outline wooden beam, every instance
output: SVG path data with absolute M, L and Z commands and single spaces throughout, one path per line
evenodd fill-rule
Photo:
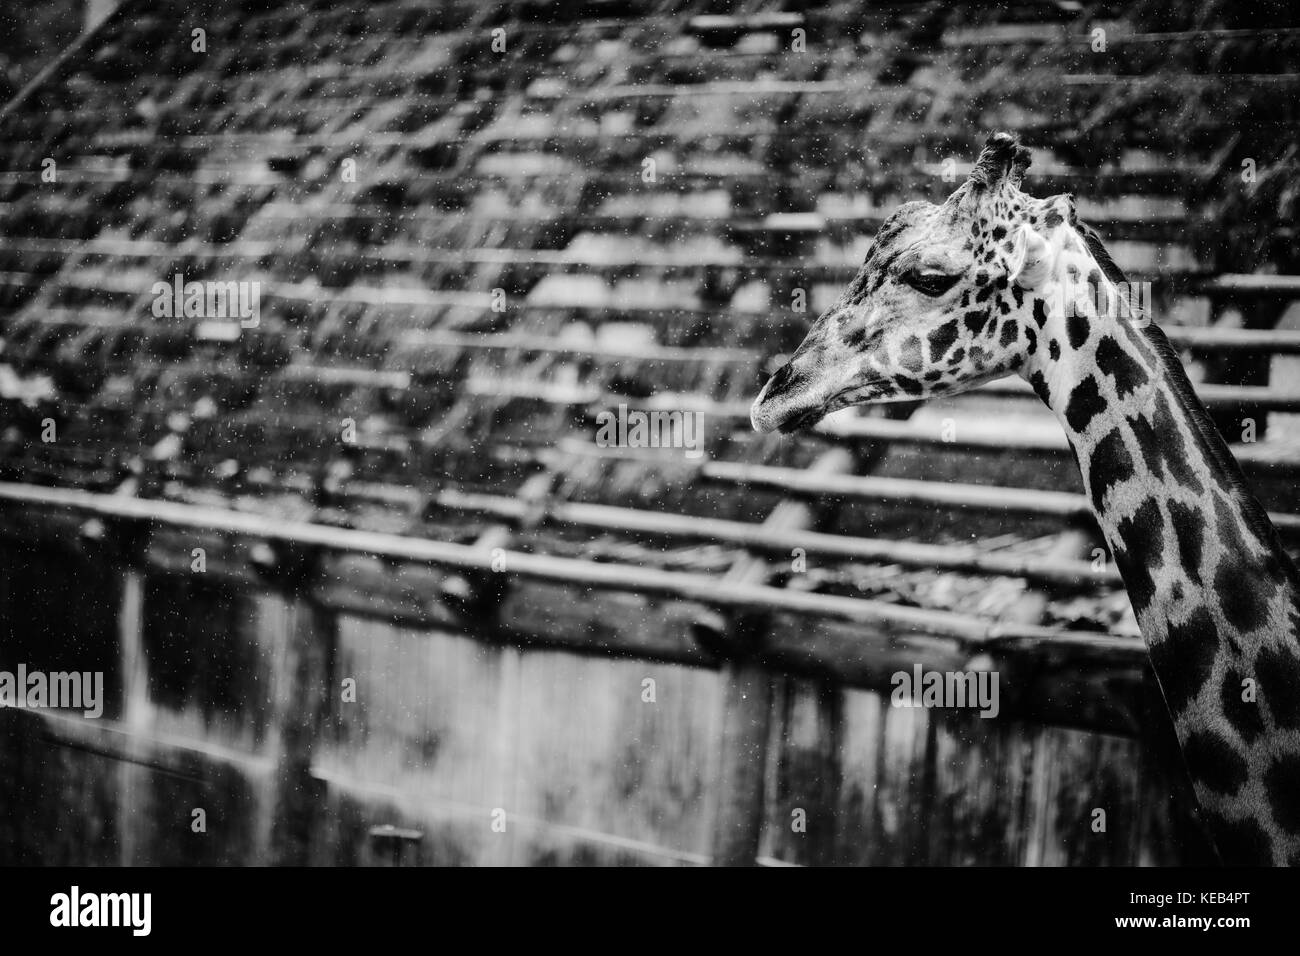
M 1084 495 L 1065 492 L 1007 488 L 1003 486 L 852 475 L 831 476 L 813 475 L 802 469 L 728 462 L 709 461 L 700 466 L 700 474 L 705 480 L 803 495 L 830 495 L 852 500 L 886 500 L 896 504 L 921 505 L 1042 515 L 1062 519 L 1079 519 L 1092 515 Z
M 786 529 L 763 524 L 584 503 L 556 502 L 545 508 L 544 522 L 659 538 L 727 543 L 769 555 L 788 555 L 797 547 L 812 555 L 833 560 L 897 563 L 906 566 L 1019 577 L 1058 588 L 1121 586 L 1121 580 L 1113 567 L 1097 572 L 1089 561 L 987 550 L 975 545 L 941 545 L 825 533 L 796 528 Z M 436 506 L 446 509 L 482 513 L 513 521 L 528 509 L 514 498 L 447 490 L 435 495 Z
M 862 476 L 813 476 L 799 469 L 724 462 L 706 462 L 699 470 L 707 480 L 805 495 L 836 495 L 846 499 L 880 500 L 912 505 L 924 505 L 1038 515 L 1067 520 L 1091 518 L 1091 511 L 1085 495 L 1037 489 L 1013 489 L 1001 486 Z M 1281 534 L 1300 535 L 1300 515 L 1273 512 L 1268 516 Z
M 511 551 L 505 553 L 506 573 L 525 578 L 604 589 L 667 595 L 709 606 L 739 611 L 792 611 L 850 621 L 939 633 L 979 643 L 1009 633 L 1007 627 L 966 615 L 846 597 L 793 591 L 741 582 L 722 589 L 714 576 Z M 328 551 L 366 553 L 437 566 L 492 571 L 493 552 L 474 546 L 278 519 L 259 514 L 100 494 L 78 490 L 0 483 L 0 503 L 19 504 L 177 527 L 195 528 Z M 1046 638 L 1060 636 L 1060 630 L 1018 630 L 1019 634 Z

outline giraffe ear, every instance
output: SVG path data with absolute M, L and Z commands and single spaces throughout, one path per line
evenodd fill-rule
M 1008 264 L 1008 279 L 1026 289 L 1034 289 L 1046 282 L 1051 275 L 1050 248 L 1047 240 L 1030 226 L 1022 224 L 1017 231 Z

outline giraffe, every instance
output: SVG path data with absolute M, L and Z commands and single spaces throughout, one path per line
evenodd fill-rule
M 755 430 L 795 432 L 846 406 L 950 395 L 1013 372 L 1024 377 L 1062 424 L 1082 475 L 1090 505 L 1127 588 L 1199 805 L 1224 863 L 1300 866 L 1300 580 L 1274 529 L 1193 390 L 1176 354 L 1135 298 L 1095 232 L 1078 219 L 1071 194 L 1034 198 L 1020 190 L 1030 151 L 1000 132 L 989 139 L 969 177 L 944 203 L 906 202 L 881 226 L 859 272 L 835 303 L 816 320 L 798 350 L 764 385 L 750 411 Z

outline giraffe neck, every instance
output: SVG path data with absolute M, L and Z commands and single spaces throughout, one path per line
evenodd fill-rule
M 1084 239 L 1067 224 L 1060 227 L 1053 280 L 1037 288 L 1026 305 L 1039 341 L 1022 373 L 1062 422 L 1074 451 L 1095 515 L 1124 580 L 1202 810 L 1225 862 L 1300 865 L 1300 610 L 1296 573 L 1262 507 L 1245 486 L 1238 466 L 1192 391 L 1180 362 L 1161 332 L 1119 309 L 1098 311 L 1091 302 L 1067 309 L 1080 282 L 1101 286 L 1100 301 L 1118 292 Z

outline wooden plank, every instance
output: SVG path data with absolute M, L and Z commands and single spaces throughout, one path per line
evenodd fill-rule
M 355 680 L 356 701 L 340 702 L 314 757 L 314 774 L 328 792 L 318 840 L 326 856 L 315 862 L 357 866 L 371 861 L 370 827 L 387 824 L 420 830 L 424 835 L 409 862 L 419 865 L 456 866 L 477 864 L 497 852 L 508 859 L 513 832 L 497 833 L 491 829 L 493 808 L 514 809 L 509 791 L 513 773 L 507 748 L 517 723 L 513 707 L 504 710 L 502 705 L 517 699 L 517 689 L 508 690 L 507 655 L 489 652 L 478 639 L 443 628 L 421 630 L 343 614 L 338 621 L 339 642 L 336 673 Z
M 1020 577 L 1063 587 L 1091 587 L 1121 584 L 1118 574 L 1111 567 L 1097 573 L 1087 561 L 990 551 L 975 546 L 939 545 L 859 537 L 802 530 L 785 531 L 766 525 L 712 518 L 581 503 L 557 502 L 545 508 L 544 522 L 657 537 L 722 542 L 770 555 L 789 556 L 795 548 L 802 548 L 810 556 L 831 559 L 895 563 L 910 567 L 936 568 Z M 526 508 L 510 497 L 449 491 L 440 492 L 434 500 L 439 507 L 513 518 L 522 515 Z
M 121 662 L 122 698 L 122 723 L 131 731 L 126 738 L 126 757 L 118 766 L 116 775 L 119 792 L 118 816 L 119 848 L 119 866 L 139 865 L 140 859 L 137 838 L 140 805 L 147 785 L 147 776 L 138 763 L 144 755 L 142 743 L 137 735 L 149 725 L 148 677 L 143 638 L 144 577 L 139 570 L 131 569 L 122 572 L 122 598 L 118 613 L 118 639 Z
M 656 862 L 703 862 L 709 853 L 712 782 L 720 755 L 721 675 L 716 671 L 636 661 L 583 659 L 560 653 L 525 654 L 520 675 L 520 723 L 514 769 L 517 781 L 510 806 L 520 821 L 516 862 L 528 865 L 562 865 L 619 862 L 616 853 L 595 848 L 597 843 L 660 848 L 666 857 Z
M 1091 511 L 1084 495 L 1062 492 L 1022 489 L 1011 490 L 1001 486 L 852 475 L 828 476 L 811 475 L 802 469 L 728 462 L 710 461 L 700 466 L 701 477 L 705 480 L 753 488 L 771 489 L 793 494 L 812 496 L 831 496 L 847 499 L 888 500 L 897 504 L 930 505 L 1043 515 L 1063 519 L 1090 518 Z
M 1092 512 L 1085 495 L 1036 489 L 1012 489 L 1002 486 L 863 476 L 816 476 L 799 469 L 725 462 L 705 462 L 699 469 L 705 480 L 812 496 L 836 496 L 848 499 L 883 500 L 912 505 L 928 505 L 1046 516 L 1067 520 L 1091 520 Z M 1268 516 L 1280 533 L 1294 535 L 1300 532 L 1300 515 L 1273 512 Z
M 1221 274 L 1202 283 L 1202 289 L 1207 293 L 1235 299 L 1254 296 L 1265 297 L 1292 298 L 1300 297 L 1300 276 L 1292 275 L 1262 274 Z
M 843 724 L 844 688 L 838 682 L 786 679 L 780 686 L 770 748 L 775 756 L 770 767 L 767 798 L 768 812 L 763 844 L 763 855 L 788 863 L 804 865 L 828 865 L 840 862 L 846 840 L 840 831 L 840 807 L 843 777 Z
M 378 821 L 413 828 L 425 834 L 413 861 L 422 865 L 529 864 L 696 864 L 706 862 L 710 769 L 716 760 L 719 678 L 716 671 L 641 661 L 586 658 L 538 650 L 511 656 L 492 653 L 476 637 L 442 631 L 425 632 L 347 618 L 341 622 L 341 671 L 357 678 L 359 705 L 343 707 L 338 736 L 326 743 L 317 761 L 317 774 L 331 789 L 324 840 L 336 864 L 367 862 L 367 830 Z M 495 809 L 505 810 L 504 832 L 491 828 Z M 655 680 L 655 700 L 642 699 L 647 676 Z
M 769 671 L 752 663 L 729 663 L 724 670 L 723 719 L 717 776 L 713 791 L 715 804 L 711 829 L 711 863 L 715 866 L 751 866 L 757 863 L 765 817 L 765 783 L 774 677 Z
M 305 865 L 311 862 L 314 833 L 325 812 L 324 786 L 312 775 L 313 759 L 336 690 L 333 668 L 338 643 L 336 616 L 314 602 L 300 598 L 289 600 L 269 615 L 271 627 L 279 634 L 266 637 L 279 645 L 280 653 L 274 673 L 275 725 L 270 748 L 275 764 L 273 779 L 273 819 L 270 837 L 270 859 L 278 865 Z M 273 605 L 281 604 L 282 599 L 270 598 Z
M 1273 394 L 1268 388 L 1272 361 L 1268 353 L 1260 350 L 1206 356 L 1205 362 L 1205 380 L 1209 383 L 1230 383 L 1234 385 L 1254 387 L 1255 394 Z M 1269 411 L 1278 410 L 1271 404 L 1259 402 L 1244 394 L 1238 400 L 1222 403 L 1210 409 L 1210 416 L 1218 430 L 1225 436 L 1244 436 L 1248 421 L 1255 440 L 1264 440 L 1268 431 Z M 1246 329 L 1257 332 L 1272 331 L 1288 308 L 1286 301 L 1250 299 L 1238 306 Z M 1211 302 L 1215 321 L 1220 321 L 1226 306 L 1221 299 Z
M 206 529 L 323 550 L 362 552 L 449 567 L 491 572 L 494 562 L 504 559 L 508 574 L 539 580 L 647 594 L 665 594 L 715 607 L 751 611 L 799 611 L 864 623 L 885 623 L 978 641 L 1010 635 L 1056 637 L 1061 632 L 1048 629 L 1005 628 L 970 616 L 845 597 L 806 593 L 739 582 L 720 590 L 717 577 L 509 551 L 494 553 L 472 546 L 301 522 L 275 520 L 259 514 L 92 493 L 79 490 L 37 487 L 0 482 L 0 501 L 183 527 Z M 829 479 L 796 471 L 808 483 L 867 479 Z
M 1024 866 L 1107 865 L 1133 863 L 1141 812 L 1137 776 L 1132 769 L 1139 759 L 1137 742 L 1120 740 L 1102 735 L 1046 727 L 1035 729 L 1030 811 L 1026 824 L 1030 836 L 1023 861 Z

